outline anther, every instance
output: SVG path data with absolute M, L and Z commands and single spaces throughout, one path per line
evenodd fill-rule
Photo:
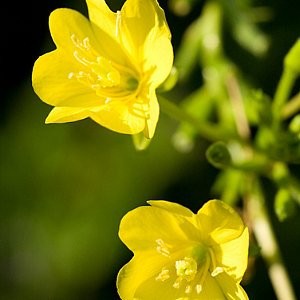
M 169 257 L 170 255 L 170 250 L 169 252 L 168 247 L 162 239 L 158 239 L 156 240 L 157 246 L 156 248 L 157 252 L 158 252 L 163 255 Z
M 188 294 L 190 294 L 192 292 L 192 288 L 191 285 L 187 285 L 185 289 L 185 293 Z
M 181 278 L 177 278 L 173 285 L 174 288 L 179 289 L 180 288 L 180 284 L 182 280 Z
M 223 272 L 225 270 L 221 267 L 217 267 L 211 272 L 211 276 L 214 277 Z
M 89 38 L 87 37 L 83 39 L 83 43 L 84 49 L 85 47 L 88 51 L 90 49 L 90 45 Z
M 189 257 L 186 257 L 182 260 L 180 260 L 175 262 L 176 272 L 177 276 L 178 276 L 187 280 L 188 281 L 189 281 L 193 280 L 197 272 L 197 263 L 193 258 Z
M 168 279 L 170 278 L 169 271 L 168 269 L 163 268 L 161 272 L 160 271 L 159 275 L 154 279 L 158 281 L 158 280 L 163 282 Z
M 68 75 L 68 79 L 70 79 L 74 78 L 75 75 L 74 72 L 70 72 Z
M 201 284 L 197 284 L 195 287 L 197 294 L 200 294 L 202 290 L 202 285 Z

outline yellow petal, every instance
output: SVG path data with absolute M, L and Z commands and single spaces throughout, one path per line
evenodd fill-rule
M 81 83 L 75 78 L 69 78 L 69 74 L 73 72 L 80 72 L 82 67 L 78 64 L 72 62 L 72 57 L 68 56 L 63 50 L 56 50 L 39 57 L 35 64 L 34 64 L 32 76 L 32 83 L 35 91 L 42 100 L 47 103 L 54 106 L 69 106 L 80 107 L 99 106 L 105 101 L 99 97 L 92 88 Z
M 49 21 L 49 25 L 52 38 L 55 44 L 58 48 L 62 48 L 71 55 L 73 55 L 74 47 L 71 37 L 75 34 L 78 39 L 82 40 L 88 36 L 91 41 L 93 45 L 95 40 L 93 31 L 90 23 L 88 19 L 78 12 L 74 10 L 66 8 L 60 8 L 55 10 L 50 14 Z
M 170 32 L 167 25 L 165 17 L 164 12 L 159 6 L 156 0 L 151 0 L 147 1 L 143 0 L 127 0 L 124 4 L 121 10 L 120 20 L 120 40 L 127 49 L 127 50 L 132 56 L 136 58 L 139 63 L 142 63 L 144 58 L 143 51 L 144 44 L 148 36 L 149 32 L 155 29 L 161 34 L 165 35 L 170 38 Z
M 134 299 L 136 291 L 141 284 L 146 281 L 150 278 L 156 277 L 159 273 L 164 265 L 166 264 L 167 258 L 163 256 L 160 256 L 150 251 L 151 252 L 143 252 L 142 255 L 135 255 L 131 260 L 131 261 L 124 266 L 122 268 L 119 272 L 117 278 L 117 284 L 118 292 L 122 300 L 123 299 Z
M 234 300 L 247 300 L 248 298 L 242 287 L 226 273 L 221 273 L 214 277 L 207 273 L 204 281 L 199 289 L 196 287 L 199 283 L 196 278 L 191 282 L 183 281 L 177 288 L 173 287 L 177 277 L 173 260 L 157 256 L 150 252 L 141 252 L 120 270 L 117 281 L 118 292 L 122 300 L 137 299 L 149 300 L 158 299 L 170 300 L 179 299 L 208 300 L 208 299 L 221 300 L 227 299 Z M 164 275 L 160 276 L 163 271 Z
M 171 36 L 163 10 L 159 6 L 156 0 L 142 1 L 144 0 L 127 0 L 123 6 L 120 14 L 119 15 L 120 33 L 119 39 L 121 44 L 125 47 L 127 51 L 135 60 L 137 65 L 142 66 L 142 71 L 151 73 L 150 79 L 155 89 L 167 78 L 171 70 L 173 62 L 173 51 L 171 41 L 170 42 Z
M 155 87 L 159 86 L 167 77 L 170 73 L 173 65 L 173 50 L 172 45 L 169 38 L 165 35 L 157 35 L 156 30 L 152 30 L 149 34 L 145 42 L 144 47 L 144 70 L 148 71 L 152 70 L 150 78 L 151 81 Z
M 229 275 L 233 277 L 236 281 L 240 282 L 246 270 L 248 262 L 249 233 L 247 228 L 245 228 L 241 236 L 233 240 L 226 243 L 221 244 L 214 247 L 214 251 L 217 262 L 217 265 L 222 266 L 227 266 L 226 271 Z
M 155 250 L 159 254 L 167 256 L 176 249 L 181 247 L 190 240 L 196 240 L 199 238 L 197 229 L 191 221 L 190 219 L 179 214 L 175 214 L 171 211 L 166 210 L 166 207 L 163 208 L 150 206 L 151 207 L 139 207 L 127 213 L 123 218 L 120 225 L 119 235 L 121 239 L 127 246 L 127 247 L 133 251 L 142 250 Z M 170 205 L 173 211 L 175 206 Z M 158 205 L 162 206 L 162 201 Z
M 60 107 L 56 107 L 52 109 L 52 110 L 49 114 L 46 120 L 46 123 L 59 123 L 70 122 L 74 121 L 81 120 L 88 117 L 89 116 L 88 111 L 84 108 L 80 108 Z
M 100 28 L 106 33 L 114 38 L 116 38 L 115 33 L 116 35 L 116 13 L 112 12 L 105 2 L 105 0 L 86 0 L 88 11 L 90 21 Z
M 227 242 L 237 238 L 243 233 L 245 226 L 243 222 L 237 213 L 234 209 L 222 201 L 218 200 L 211 200 L 206 203 L 203 206 L 198 212 L 198 218 L 200 226 L 202 229 L 203 237 L 209 245 L 226 243 Z
M 91 22 L 77 11 L 70 9 L 62 8 L 54 10 L 50 15 L 49 22 L 51 35 L 57 47 L 64 49 L 72 57 L 74 53 L 74 43 L 72 40 L 72 36 L 81 41 L 88 38 L 92 47 L 97 53 L 97 54 L 120 64 L 127 65 L 129 62 L 128 58 L 122 49 L 121 45 L 108 34 L 107 35 L 105 23 L 103 29 L 97 26 L 93 26 Z
M 131 134 L 136 134 L 144 130 L 145 126 L 145 119 L 135 114 L 127 104 L 121 101 L 113 101 L 109 104 L 104 106 L 97 109 L 90 110 L 90 117 L 96 122 L 103 126 L 112 130 L 120 133 Z
M 246 293 L 242 287 L 229 275 L 225 272 L 222 272 L 215 277 L 215 279 L 219 286 L 225 296 L 224 300 L 225 299 L 232 300 L 248 300 L 248 297 Z
M 183 281 L 177 289 L 173 286 L 176 279 L 175 272 L 167 265 L 164 270 L 169 270 L 170 278 L 163 281 L 159 280 L 156 280 L 156 275 L 140 284 L 136 291 L 134 295 L 134 299 L 153 300 L 153 299 L 174 300 L 180 299 L 185 300 L 207 300 L 211 299 L 216 300 L 222 300 L 226 299 L 222 290 L 217 282 L 208 274 L 201 288 L 202 289 L 197 291 L 196 285 L 199 283 L 196 280 L 189 283 L 190 282 Z M 125 300 L 131 298 L 121 298 Z M 188 289 L 188 293 L 186 292 Z
M 203 288 L 199 296 L 201 296 L 198 298 L 196 297 L 192 299 L 197 299 L 201 300 L 210 299 L 223 300 L 227 299 L 224 294 L 217 281 L 209 274 L 207 274 L 205 280 L 203 284 Z
M 165 210 L 172 213 L 181 215 L 187 217 L 193 217 L 193 212 L 187 208 L 181 205 L 176 203 L 163 200 L 150 200 L 146 202 L 148 203 L 153 207 L 157 207 Z

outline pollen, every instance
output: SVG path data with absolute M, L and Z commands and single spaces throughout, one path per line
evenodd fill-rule
M 193 291 L 199 294 L 201 293 L 206 276 L 207 276 L 211 261 L 206 248 L 202 245 L 197 245 L 192 251 L 192 256 L 187 256 L 180 260 L 175 261 L 175 273 L 177 277 L 172 286 L 176 289 L 184 288 L 185 294 L 191 294 Z M 220 270 L 218 269 L 216 272 Z
M 197 273 L 197 263 L 193 258 L 189 257 L 186 257 L 182 260 L 175 261 L 176 273 L 178 277 L 186 280 L 187 281 L 192 281 Z

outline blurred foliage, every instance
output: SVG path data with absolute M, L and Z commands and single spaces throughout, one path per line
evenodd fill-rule
M 47 126 L 43 122 L 47 107 L 38 102 L 28 83 L 19 96 L 25 100 L 12 115 L 9 122 L 1 132 L 1 175 L 0 179 L 1 203 L 2 242 L 5 241 L 1 253 L 2 269 L 2 279 L 6 286 L 1 289 L 4 294 L 7 287 L 8 299 L 24 299 L 27 292 L 30 300 L 33 294 L 35 298 L 53 297 L 74 298 L 80 289 L 86 290 L 95 288 L 96 284 L 104 283 L 117 273 L 117 263 L 122 256 L 121 246 L 117 236 L 119 221 L 126 212 L 136 206 L 146 204 L 146 200 L 159 197 L 164 187 L 177 180 L 181 172 L 188 167 L 190 158 L 175 151 L 168 138 L 171 132 L 170 126 L 165 125 L 159 131 L 160 138 L 153 141 L 149 150 L 140 154 L 136 152 L 129 137 L 111 133 L 89 121 L 61 126 Z
M 33 92 L 30 81 L 31 68 L 37 56 L 53 48 L 47 26 L 49 13 L 56 7 L 71 7 L 87 14 L 84 1 L 32 1 L 20 3 L 14 10 L 15 3 L 8 3 L 10 10 L 15 12 L 15 22 L 9 26 L 5 26 L 1 59 L 1 98 L 2 102 L 0 136 L 0 299 L 117 299 L 115 288 L 115 277 L 120 267 L 129 259 L 130 255 L 117 236 L 120 218 L 130 209 L 145 204 L 147 199 L 165 199 L 181 203 L 196 211 L 204 201 L 222 192 L 229 203 L 236 203 L 243 180 L 243 173 L 235 168 L 220 173 L 215 185 L 211 187 L 218 172 L 204 159 L 208 141 L 197 138 L 192 128 L 185 124 L 179 126 L 162 114 L 155 137 L 147 149 L 141 153 L 135 150 L 131 138 L 110 132 L 87 120 L 80 122 L 61 125 L 44 125 L 44 120 L 50 108 L 41 102 Z M 294 135 L 278 132 L 277 137 L 269 133 L 267 127 L 271 123 L 264 112 L 270 108 L 270 100 L 266 94 L 273 95 L 282 70 L 283 57 L 298 38 L 300 25 L 298 1 L 269 0 L 259 1 L 218 0 L 221 10 L 214 15 L 217 19 L 201 17 L 206 0 L 167 0 L 159 2 L 165 10 L 173 38 L 176 65 L 179 71 L 179 80 L 175 89 L 167 93 L 176 102 L 186 99 L 181 104 L 201 120 L 227 117 L 225 105 L 217 116 L 212 113 L 217 100 L 224 91 L 224 77 L 232 72 L 244 78 L 242 89 L 246 99 L 254 99 L 256 107 L 248 110 L 252 126 L 263 120 L 267 126 L 257 135 L 259 145 L 275 157 L 282 156 L 282 147 L 288 143 L 297 145 Z M 296 283 L 300 281 L 298 256 L 300 237 L 300 218 L 291 218 L 280 224 L 275 213 L 282 219 L 286 218 L 287 210 L 293 209 L 290 199 L 298 194 L 299 188 L 295 179 L 299 177 L 299 166 L 293 163 L 289 173 L 279 165 L 274 180 L 280 189 L 278 193 L 269 181 L 264 181 L 269 207 L 273 210 L 273 203 L 270 199 L 275 198 L 275 211 L 271 216 L 287 266 L 298 295 L 300 291 Z M 245 288 L 251 299 L 275 299 L 263 262 L 258 258 L 247 278 Z M 216 33 L 224 38 L 224 42 L 220 48 L 217 39 L 203 39 L 203 35 Z M 299 134 L 299 126 L 296 119 L 290 120 L 291 133 Z M 113 9 L 120 7 L 122 1 L 106 0 Z M 217 150 L 228 155 L 222 144 L 217 144 Z M 229 128 L 234 120 L 229 117 L 226 121 Z M 247 82 L 258 89 L 254 91 L 248 88 Z M 212 5 L 204 7 L 213 11 L 217 8 Z M 295 153 L 286 153 L 287 161 Z M 25 36 L 27 40 L 21 44 L 20 39 Z M 254 9 L 255 5 L 263 8 Z

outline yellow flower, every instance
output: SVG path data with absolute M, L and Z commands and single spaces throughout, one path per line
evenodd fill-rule
M 76 11 L 69 9 L 58 9 L 51 13 L 49 21 L 50 31 L 57 49 L 38 58 L 33 69 L 32 79 L 34 90 L 41 99 L 54 107 L 47 118 L 45 123 L 61 123 L 79 120 L 89 117 L 101 125 L 119 133 L 134 134 L 143 132 L 147 138 L 153 137 L 159 114 L 159 107 L 156 96 L 155 90 L 166 78 L 170 72 L 173 61 L 173 52 L 170 37 L 170 33 L 163 10 L 159 6 L 156 0 L 127 0 L 120 11 L 115 13 L 110 10 L 104 0 L 87 0 L 90 21 Z
M 119 234 L 121 239 L 134 254 L 132 260 L 121 269 L 118 275 L 117 284 L 119 294 L 122 300 L 204 300 L 232 299 L 241 300 L 248 298 L 240 283 L 247 266 L 249 235 L 247 229 L 238 215 L 231 207 L 219 200 L 210 200 L 195 214 L 188 209 L 178 204 L 165 201 L 149 201 L 150 206 L 137 208 L 125 215 L 121 222 Z

